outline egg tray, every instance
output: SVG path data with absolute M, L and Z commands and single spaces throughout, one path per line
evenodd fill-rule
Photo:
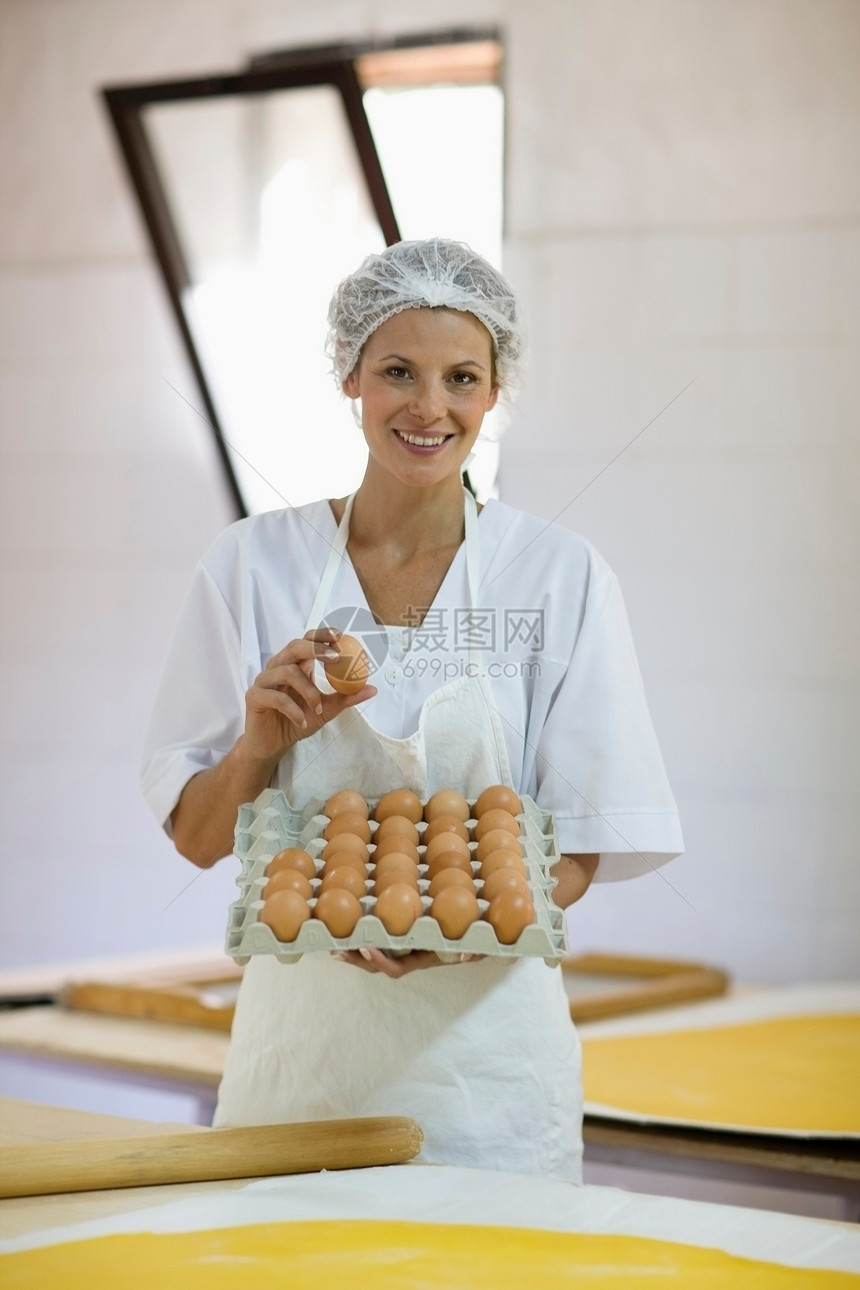
M 427 915 L 431 904 L 421 866 L 419 887 L 424 912 L 404 936 L 392 936 L 373 913 L 376 897 L 370 894 L 370 880 L 366 884 L 366 895 L 360 899 L 363 913 L 350 937 L 336 939 L 322 922 L 312 917 L 303 924 L 294 942 L 279 942 L 271 928 L 259 920 L 267 878 L 266 869 L 273 856 L 288 846 L 305 848 L 317 863 L 317 877 L 311 880 L 313 890 L 312 911 L 320 885 L 321 853 L 326 844 L 321 835 L 328 822 L 321 800 L 312 800 L 300 809 L 294 808 L 280 790 L 267 789 L 255 802 L 241 807 L 237 824 L 234 850 L 243 867 L 236 881 L 241 895 L 230 907 L 225 949 L 242 966 L 255 954 L 275 955 L 280 963 L 294 963 L 307 952 L 378 948 L 398 956 L 414 950 L 434 950 L 445 963 L 455 962 L 464 953 L 506 958 L 541 957 L 551 966 L 561 961 L 567 953 L 564 914 L 550 897 L 557 880 L 548 872 L 560 859 L 554 818 L 531 798 L 521 796 L 524 811 L 518 818 L 530 889 L 537 921 L 523 930 L 515 945 L 500 944 L 491 925 L 483 920 L 476 921 L 458 941 L 445 938 L 436 920 Z M 481 897 L 478 878 L 478 902 L 482 916 L 488 905 Z M 417 826 L 421 837 L 426 826 L 420 822 Z M 473 874 L 477 877 L 478 863 L 473 860 Z

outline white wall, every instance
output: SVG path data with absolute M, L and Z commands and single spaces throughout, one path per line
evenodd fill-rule
M 0 158 L 0 414 L 2 418 L 2 875 L 0 962 L 11 964 L 219 941 L 233 887 L 229 869 L 202 876 L 173 855 L 137 795 L 137 754 L 161 657 L 193 561 L 231 514 L 205 427 L 165 382 L 195 396 L 95 90 L 103 84 L 238 68 L 250 54 L 293 43 L 500 20 L 508 34 L 509 181 L 508 264 L 532 317 L 533 379 L 504 447 L 502 497 L 587 534 L 621 575 L 658 731 L 684 817 L 689 853 L 658 876 L 594 890 L 571 917 L 575 942 L 587 947 L 690 955 L 723 964 L 745 979 L 790 980 L 857 973 L 857 883 L 858 457 L 860 246 L 860 11 L 852 0 L 569 0 L 438 3 L 238 0 L 5 0 L 0 6 Z M 694 377 L 694 383 L 575 501 L 576 494 Z

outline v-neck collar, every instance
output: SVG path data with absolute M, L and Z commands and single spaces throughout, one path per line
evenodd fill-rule
M 456 575 L 456 571 L 465 564 L 466 541 L 464 536 L 455 553 L 432 602 L 426 609 L 425 616 L 432 610 L 443 607 L 448 600 L 449 584 Z M 398 629 L 405 626 L 408 631 L 416 628 L 401 624 L 387 624 L 381 622 L 371 608 L 348 550 L 344 549 L 342 558 L 357 591 L 356 606 L 364 607 L 374 620 L 382 627 Z M 324 499 L 322 504 L 325 508 L 331 530 L 331 537 L 326 537 L 330 547 L 338 531 L 339 521 L 335 518 L 329 499 Z M 482 505 L 475 522 L 480 526 L 482 517 L 494 499 L 490 499 Z M 465 580 L 465 568 L 462 576 Z

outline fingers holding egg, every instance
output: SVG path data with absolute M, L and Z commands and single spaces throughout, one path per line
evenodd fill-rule
M 339 653 L 336 659 L 326 659 L 324 663 L 325 676 L 334 690 L 343 695 L 357 694 L 367 684 L 372 671 L 371 663 L 360 641 L 352 636 L 345 634 L 330 647 Z

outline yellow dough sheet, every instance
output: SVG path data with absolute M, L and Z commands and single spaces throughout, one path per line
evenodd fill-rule
M 826 1013 L 766 1018 L 718 1026 L 616 1036 L 583 1038 L 584 1091 L 588 1111 L 623 1112 L 633 1117 L 744 1131 L 833 1136 L 860 1135 L 860 1014 Z
M 566 1285 L 627 1288 L 644 1282 L 650 1290 L 677 1290 L 678 1285 L 748 1290 L 846 1290 L 860 1279 L 847 1272 L 790 1267 L 739 1257 L 713 1249 L 630 1236 L 561 1233 L 524 1229 L 395 1222 L 322 1222 L 270 1223 L 187 1233 L 116 1235 L 50 1246 L 0 1257 L 0 1282 L 6 1290 L 92 1290 L 93 1286 L 121 1286 L 126 1290 L 249 1290 L 396 1290 L 558 1290 Z

